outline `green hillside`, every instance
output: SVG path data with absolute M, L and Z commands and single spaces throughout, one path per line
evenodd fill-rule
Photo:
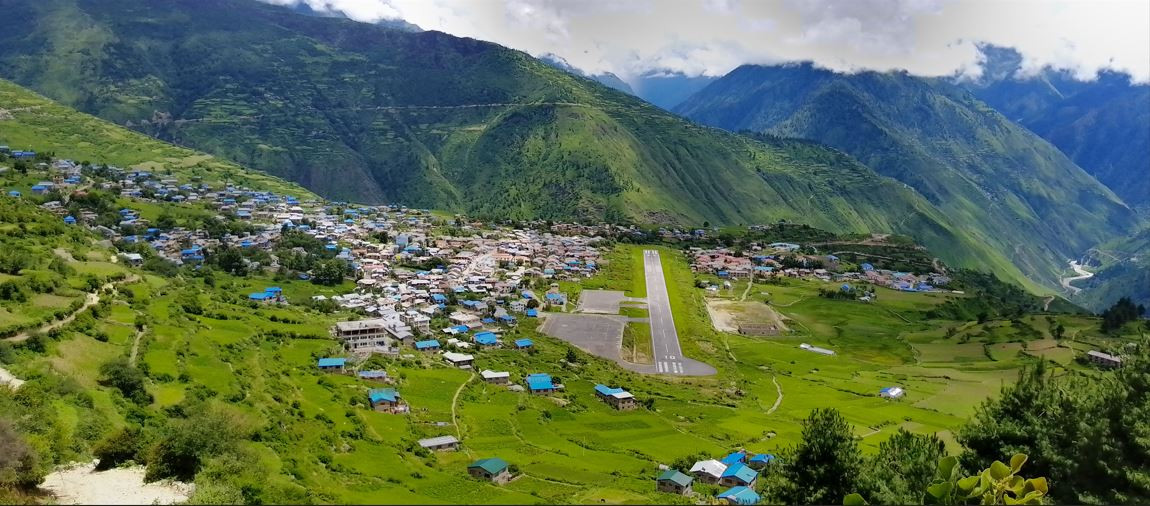
M 245 169 L 231 162 L 159 141 L 61 105 L 8 81 L 0 79 L 0 145 L 7 145 L 14 149 L 25 149 L 52 152 L 58 157 L 149 170 L 161 171 L 185 178 L 198 177 L 205 182 L 230 181 L 234 184 L 292 194 L 302 197 L 312 194 L 300 186 L 263 173 Z
M 1052 287 L 1068 258 L 1074 258 L 1095 244 L 1130 233 L 1137 219 L 1131 209 L 1052 146 L 958 88 L 944 82 L 895 73 L 836 74 L 807 64 L 772 67 L 742 66 L 681 104 L 676 111 L 703 123 L 733 130 L 749 130 L 812 139 L 845 151 L 878 172 L 908 184 L 947 215 L 948 222 L 973 238 L 1003 253 L 1031 277 Z
M 1023 278 L 1004 256 L 967 239 L 916 193 L 834 151 L 811 144 L 769 140 L 762 142 L 689 123 L 637 99 L 555 69 L 524 54 L 491 44 L 434 32 L 410 33 L 336 19 L 310 17 L 248 0 L 166 1 L 131 4 L 75 0 L 7 1 L 8 11 L 30 21 L 0 33 L 0 73 L 47 95 L 104 118 L 298 182 L 324 196 L 368 202 L 386 201 L 499 217 L 636 221 L 697 225 L 705 221 L 729 224 L 790 220 L 840 232 L 890 231 L 908 234 L 941 252 L 953 264 L 989 266 L 1016 280 Z

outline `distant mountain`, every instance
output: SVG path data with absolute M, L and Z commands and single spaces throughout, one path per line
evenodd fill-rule
M 554 54 L 549 53 L 539 56 L 540 60 L 554 67 L 572 74 L 578 76 L 593 80 L 611 88 L 631 95 L 635 95 L 630 85 L 613 73 L 590 74 L 569 64 L 564 58 Z
M 1013 49 L 985 45 L 982 50 L 986 58 L 984 76 L 977 81 L 957 81 L 980 99 L 1050 142 L 1131 205 L 1138 207 L 1150 207 L 1150 84 L 1132 85 L 1129 75 L 1103 71 L 1095 80 L 1083 81 L 1074 78 L 1069 72 L 1046 69 L 1032 76 L 1020 76 L 1021 55 Z
M 652 70 L 638 76 L 634 87 L 636 95 L 653 104 L 666 110 L 671 110 L 680 103 L 719 78 L 707 76 L 688 76 L 680 72 L 660 70 Z
M 895 178 L 922 194 L 946 214 L 953 225 L 1008 255 L 1014 263 L 1049 286 L 1054 286 L 1068 258 L 1075 258 L 1093 245 L 1130 233 L 1137 222 L 1133 210 L 1041 138 L 1015 124 L 967 92 L 943 80 L 918 78 L 904 73 L 876 73 L 840 74 L 803 64 L 779 66 L 743 66 L 704 88 L 674 110 L 702 123 L 735 131 L 748 130 L 814 140 L 845 151 L 881 174 Z
M 370 203 L 393 202 L 469 213 L 483 217 L 626 221 L 685 225 L 763 223 L 784 219 L 838 232 L 889 231 L 913 236 L 954 265 L 994 267 L 1014 280 L 1023 276 L 1001 253 L 953 228 L 939 211 L 917 193 L 834 150 L 812 143 L 766 138 L 758 140 L 693 124 L 630 96 L 551 67 L 523 53 L 489 43 L 432 32 L 408 33 L 340 19 L 308 16 L 249 0 L 151 0 L 147 2 L 111 2 L 100 0 L 4 0 L 5 13 L 23 21 L 0 31 L 0 75 L 105 119 L 299 182 L 325 197 Z

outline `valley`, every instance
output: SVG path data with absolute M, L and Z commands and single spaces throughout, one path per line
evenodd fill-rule
M 737 49 L 736 34 L 772 39 L 781 26 L 747 14 L 739 3 L 703 2 L 689 30 L 714 29 L 738 17 L 733 39 L 695 47 L 676 36 L 668 48 L 604 54 L 608 37 L 582 54 L 519 50 L 428 26 L 470 12 L 480 33 L 501 22 L 523 30 L 553 14 L 545 39 L 577 47 L 586 24 L 614 30 L 632 7 L 518 2 L 488 11 L 469 3 L 419 4 L 427 18 L 392 19 L 412 5 L 292 0 L 0 0 L 5 29 L 0 31 L 0 504 L 1136 504 L 1150 501 L 1146 416 L 1150 409 L 1150 233 L 1143 180 L 1146 83 L 1107 67 L 1090 80 L 1068 69 L 1034 68 L 1034 54 L 974 41 L 980 71 L 921 74 L 869 60 L 855 68 Z M 897 27 L 918 14 L 883 12 L 884 26 Z M 825 4 L 818 15 L 843 20 L 845 6 Z M 784 45 L 811 48 L 805 37 L 786 37 Z M 654 34 L 628 26 L 631 43 Z M 796 15 L 810 35 L 812 11 Z M 368 5 L 387 13 L 365 22 Z

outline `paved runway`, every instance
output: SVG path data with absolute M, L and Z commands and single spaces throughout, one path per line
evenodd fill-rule
M 707 364 L 683 357 L 671 308 L 659 252 L 654 250 L 644 250 L 644 264 L 647 294 L 647 301 L 656 373 L 663 374 L 698 376 L 715 374 L 716 370 Z

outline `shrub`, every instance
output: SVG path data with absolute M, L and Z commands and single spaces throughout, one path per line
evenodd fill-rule
M 143 436 L 139 427 L 133 426 L 128 426 L 113 433 L 99 442 L 93 450 L 93 455 L 99 460 L 96 469 L 101 470 L 109 469 L 130 461 L 140 461 L 140 453 L 144 446 Z
M 41 483 L 48 472 L 36 451 L 32 448 L 7 420 L 0 420 L 0 487 L 7 486 L 23 488 L 31 488 Z
M 129 399 L 138 404 L 143 405 L 152 403 L 152 397 L 146 390 L 144 374 L 136 368 L 130 366 L 125 358 L 120 358 L 104 363 L 100 368 L 100 384 L 115 388 L 121 392 L 125 398 Z

